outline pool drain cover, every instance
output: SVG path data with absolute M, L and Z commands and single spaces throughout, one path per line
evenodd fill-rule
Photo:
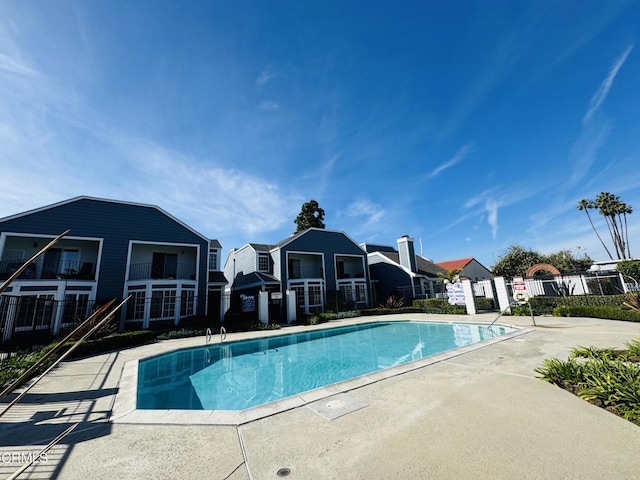
M 291 470 L 290 469 L 285 467 L 286 468 L 282 468 L 277 471 L 277 476 L 280 477 L 284 477 L 288 476 L 291 472 Z
M 344 393 L 342 393 L 310 403 L 307 406 L 320 415 L 330 420 L 333 420 L 367 406 L 367 404 L 358 399 Z
M 345 402 L 341 400 L 333 400 L 326 403 L 326 407 L 330 409 L 339 409 L 345 407 Z

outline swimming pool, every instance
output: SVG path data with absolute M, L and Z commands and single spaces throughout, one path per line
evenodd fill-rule
M 241 341 L 184 349 L 139 361 L 136 409 L 215 410 L 242 410 L 283 399 L 304 392 L 385 369 L 512 332 L 515 328 L 499 325 L 489 329 L 486 325 L 441 323 L 410 321 L 391 321 L 370 323 Z

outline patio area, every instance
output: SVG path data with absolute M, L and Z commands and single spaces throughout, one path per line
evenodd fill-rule
M 236 425 L 203 424 L 187 418 L 183 424 L 122 422 L 128 412 L 114 409 L 126 362 L 161 352 L 204 343 L 202 338 L 174 340 L 63 363 L 0 419 L 0 477 L 6 478 L 20 467 L 19 456 L 35 453 L 72 423 L 81 424 L 42 460 L 19 478 L 40 479 L 153 479 L 263 479 L 288 478 L 295 479 L 495 478 L 640 478 L 640 428 L 537 378 L 533 370 L 549 357 L 565 358 L 574 346 L 623 347 L 624 343 L 640 336 L 640 324 L 597 319 L 538 317 L 534 328 L 529 317 L 502 317 L 501 322 L 531 328 L 529 332 L 443 358 L 427 366 L 384 377 L 371 384 L 329 389 L 312 402 L 274 411 L 260 418 L 248 414 Z M 386 316 L 342 320 L 311 327 L 295 327 L 273 332 L 249 332 L 227 336 L 231 340 L 391 318 Z M 396 318 L 490 323 L 496 315 L 457 316 L 409 314 Z

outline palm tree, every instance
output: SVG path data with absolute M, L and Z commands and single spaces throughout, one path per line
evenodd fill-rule
M 586 213 L 590 223 L 597 237 L 611 260 L 613 260 L 612 256 L 606 245 L 600 236 L 597 230 L 594 225 L 589 213 L 589 209 L 596 208 L 596 206 L 594 202 L 590 200 L 586 199 L 581 199 L 578 203 L 577 209 Z
M 458 268 L 455 269 L 447 270 L 446 273 L 439 272 L 437 275 L 439 279 L 440 279 L 445 283 L 449 282 L 452 283 L 456 283 L 460 281 L 459 273 L 460 273 L 462 269 Z

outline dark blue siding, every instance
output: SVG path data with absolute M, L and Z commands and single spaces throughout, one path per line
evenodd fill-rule
M 323 230 L 310 230 L 296 238 L 281 248 L 281 255 L 280 259 L 283 282 L 283 287 L 286 288 L 287 276 L 287 259 L 286 252 L 315 252 L 324 254 L 326 286 L 327 290 L 335 290 L 337 287 L 335 283 L 335 270 L 334 255 L 338 254 L 358 255 L 364 258 L 364 266 L 365 272 L 368 272 L 367 259 L 366 255 L 363 250 L 343 233 Z M 364 274 L 368 277 L 368 273 Z
M 13 232 L 56 235 L 70 228 L 69 236 L 104 238 L 97 295 L 98 299 L 120 298 L 123 294 L 128 246 L 130 240 L 196 244 L 200 245 L 200 278 L 198 290 L 199 301 L 198 311 L 203 314 L 206 293 L 207 273 L 207 259 L 209 242 L 155 208 L 151 207 L 90 199 L 80 199 L 75 201 L 5 221 L 0 223 L 0 232 Z
M 377 263 L 370 266 L 370 270 L 372 279 L 377 280 L 376 285 L 377 303 L 384 303 L 391 294 L 398 295 L 398 287 L 412 287 L 412 281 L 409 275 L 399 267 L 385 263 Z

